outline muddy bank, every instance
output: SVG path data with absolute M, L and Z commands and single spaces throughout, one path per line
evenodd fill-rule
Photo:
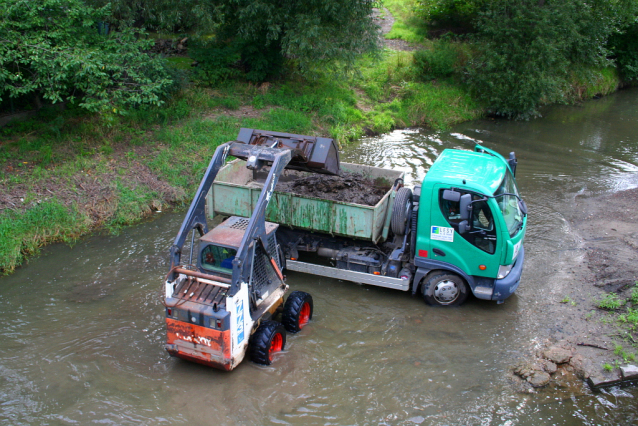
M 387 186 L 379 185 L 374 181 L 360 174 L 342 171 L 341 176 L 333 176 L 317 174 L 311 174 L 286 181 L 279 181 L 276 187 L 276 191 L 292 193 L 298 195 L 359 204 L 373 206 L 377 204 L 383 197 L 389 189 Z
M 638 333 L 619 322 L 619 317 L 630 309 L 638 309 L 637 305 L 630 302 L 638 277 L 638 188 L 607 195 L 592 197 L 586 194 L 575 197 L 571 215 L 567 218 L 580 244 L 572 249 L 580 253 L 578 264 L 563 273 L 554 296 L 548 297 L 542 314 L 555 318 L 555 325 L 547 338 L 530 358 L 514 366 L 512 370 L 514 381 L 524 392 L 548 385 L 552 388 L 561 387 L 567 375 L 573 380 L 586 380 L 592 388 L 608 385 L 619 385 L 623 374 L 622 366 L 638 365 L 635 357 L 638 353 Z M 618 301 L 620 306 L 616 309 L 601 309 L 600 302 L 606 297 Z M 561 351 L 565 356 L 559 363 L 547 356 L 548 351 Z

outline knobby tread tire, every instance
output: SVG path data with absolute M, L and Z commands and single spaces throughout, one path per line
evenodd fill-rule
M 282 323 L 286 330 L 291 333 L 296 333 L 300 331 L 299 322 L 299 317 L 304 303 L 308 302 L 310 306 L 310 314 L 309 319 L 312 319 L 313 311 L 313 300 L 311 294 L 301 291 L 293 291 L 288 297 L 284 305 L 282 316 Z
M 394 200 L 391 218 L 391 227 L 394 234 L 400 236 L 404 236 L 408 225 L 410 212 L 406 212 L 406 206 L 408 203 L 412 204 L 413 197 L 412 190 L 408 188 L 403 187 L 398 190 Z
M 249 345 L 249 354 L 252 361 L 257 364 L 264 365 L 271 365 L 270 349 L 272 340 L 277 333 L 281 334 L 283 339 L 282 350 L 285 348 L 286 334 L 284 327 L 279 323 L 275 321 L 263 321 L 252 336 Z

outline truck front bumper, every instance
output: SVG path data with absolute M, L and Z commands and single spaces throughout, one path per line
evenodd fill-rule
M 515 292 L 519 284 L 521 279 L 524 261 L 524 247 L 521 247 L 519 254 L 511 271 L 505 278 L 494 280 L 494 286 L 491 300 L 495 300 L 501 302 L 505 300 Z

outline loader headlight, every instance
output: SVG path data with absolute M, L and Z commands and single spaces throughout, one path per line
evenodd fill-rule
M 501 265 L 499 268 L 498 272 L 497 279 L 502 279 L 506 277 L 510 272 L 513 266 L 513 264 L 509 264 L 511 265 Z

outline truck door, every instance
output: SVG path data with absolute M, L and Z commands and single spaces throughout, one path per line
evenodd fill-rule
M 442 199 L 443 191 L 450 188 L 438 185 L 431 200 L 430 252 L 428 258 L 435 260 L 450 263 L 459 267 L 469 275 L 490 277 L 495 278 L 498 272 L 502 242 L 499 236 L 499 221 L 495 220 L 495 212 L 499 211 L 493 199 L 479 201 L 484 197 L 468 192 L 461 192 L 461 194 L 470 193 L 474 201 L 470 221 L 470 230 L 462 234 L 459 233 L 459 226 L 461 222 L 459 202 L 454 202 Z

